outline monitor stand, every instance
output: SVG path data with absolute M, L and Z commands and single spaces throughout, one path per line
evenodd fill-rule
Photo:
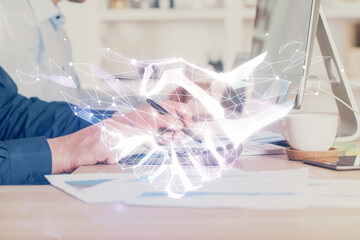
M 332 35 L 323 10 L 320 7 L 320 11 L 316 35 L 318 40 L 322 56 L 327 56 L 331 57 L 325 60 L 325 64 L 327 73 L 334 95 L 341 99 L 355 110 L 358 111 L 357 105 L 351 89 L 350 84 L 345 72 Z M 338 101 L 336 101 L 339 113 L 340 121 L 338 128 L 337 137 L 335 141 L 341 142 L 348 141 L 355 141 L 360 135 L 360 131 L 359 127 L 360 119 L 358 114 L 353 112 Z

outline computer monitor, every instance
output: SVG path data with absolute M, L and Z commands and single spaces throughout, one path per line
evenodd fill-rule
M 295 110 L 300 108 L 303 97 L 304 90 L 306 86 L 306 80 L 310 73 L 311 57 L 316 37 L 318 39 L 321 52 L 324 57 L 324 62 L 334 95 L 341 99 L 355 110 L 358 111 L 352 92 L 338 53 L 326 19 L 320 5 L 320 0 L 303 0 L 299 1 L 279 0 L 258 0 L 255 21 L 251 57 L 254 57 L 266 51 L 268 52 L 265 60 L 269 65 L 258 70 L 253 75 L 254 90 L 261 98 L 268 90 L 275 81 L 265 81 L 274 77 L 290 82 L 289 87 L 284 93 L 279 93 L 277 101 L 279 103 L 293 101 Z M 337 101 L 337 106 L 339 111 L 340 123 L 337 134 L 337 141 L 351 141 L 357 139 L 360 135 L 360 129 L 358 124 L 360 121 L 359 115 Z
M 290 82 L 289 89 L 283 94 L 279 93 L 278 102 L 290 101 L 294 100 L 294 107 L 299 108 L 301 104 L 306 76 L 308 75 L 312 49 L 315 36 L 312 32 L 317 24 L 320 4 L 319 1 L 311 0 L 292 1 L 286 0 L 258 0 L 255 19 L 251 57 L 254 57 L 264 52 L 268 52 L 265 60 L 269 65 L 260 69 L 254 73 L 253 78 L 255 91 L 260 97 L 264 95 L 270 86 L 271 87 L 272 81 L 265 82 L 265 80 L 274 78 L 274 76 Z

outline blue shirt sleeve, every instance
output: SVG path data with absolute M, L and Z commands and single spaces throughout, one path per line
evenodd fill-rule
M 74 115 L 69 105 L 65 102 L 52 102 L 50 103 L 42 101 L 37 98 L 26 98 L 18 94 L 16 85 L 5 71 L 0 66 L 0 184 L 42 184 L 47 182 L 43 175 L 52 173 L 52 166 L 51 151 L 46 138 L 52 138 L 70 134 L 91 125 L 92 124 Z
M 47 138 L 53 138 L 69 134 L 91 125 L 92 124 L 74 115 L 69 105 L 65 102 L 52 102 L 48 103 L 37 98 L 27 98 L 18 94 L 16 85 L 5 71 L 0 66 L 0 140 L 43 136 Z
M 19 185 L 32 184 L 46 184 L 48 183 L 44 175 L 50 174 L 52 173 L 51 150 L 45 137 L 37 137 L 35 138 L 29 138 L 5 141 L 6 142 L 0 142 L 0 184 L 15 184 Z

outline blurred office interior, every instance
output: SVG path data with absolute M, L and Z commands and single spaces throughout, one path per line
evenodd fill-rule
M 251 49 L 253 30 L 253 24 L 256 8 L 256 0 L 114 0 L 88 0 L 81 4 L 64 1 L 59 2 L 59 6 L 66 18 L 65 27 L 72 45 L 74 63 L 92 63 L 111 73 L 117 73 L 118 63 L 106 60 L 98 51 L 103 48 L 109 48 L 127 57 L 142 60 L 181 57 L 199 66 L 211 68 L 219 66 L 218 71 L 227 71 L 232 69 L 236 55 L 244 56 L 244 61 Z M 353 91 L 360 93 L 360 10 L 360 0 L 323 0 L 322 4 L 347 74 L 352 83 Z M 324 96 L 319 105 L 323 105 L 320 111 L 330 112 L 336 111 L 335 101 L 328 96 Z M 317 63 L 311 71 L 325 79 L 322 87 L 327 88 L 325 67 Z M 317 45 L 315 47 L 314 56 L 321 55 Z M 81 82 L 86 86 L 86 78 L 79 75 Z M 309 97 L 305 97 L 305 103 L 310 102 L 314 101 Z

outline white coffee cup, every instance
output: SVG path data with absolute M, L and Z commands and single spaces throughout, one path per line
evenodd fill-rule
M 327 151 L 333 144 L 336 136 L 338 119 L 336 114 L 320 113 L 301 113 L 297 114 L 290 114 L 285 117 L 284 118 L 281 123 L 281 132 L 284 137 L 288 142 L 293 149 L 304 151 Z

